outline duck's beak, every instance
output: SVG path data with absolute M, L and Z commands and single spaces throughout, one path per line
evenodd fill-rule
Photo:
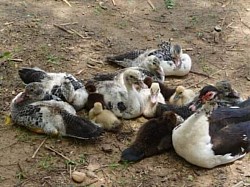
M 180 95 L 179 94 L 175 94 L 174 99 L 175 101 L 179 99 L 180 97 Z
M 159 69 L 158 69 L 155 71 L 161 75 L 161 76 L 165 76 L 165 74 L 163 69 L 160 65 Z
M 151 101 L 154 105 L 157 101 L 157 94 L 152 94 L 151 97 Z
M 176 67 L 180 67 L 182 63 L 181 57 L 175 57 L 177 58 L 173 58 L 175 59 L 173 60 L 176 66 Z
M 25 92 L 22 92 L 21 94 L 15 101 L 16 104 L 23 102 L 25 99 L 27 97 Z
M 137 84 L 141 89 L 145 89 L 149 87 L 144 83 L 144 81 L 143 80 L 139 80 L 137 83 Z
M 197 100 L 193 103 L 193 104 L 189 106 L 189 109 L 194 112 L 199 108 L 201 107 L 203 102 L 201 101 L 203 100 L 199 99 Z

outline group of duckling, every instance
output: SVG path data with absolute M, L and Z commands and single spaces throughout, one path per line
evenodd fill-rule
M 27 127 L 34 132 L 57 136 L 65 136 L 83 139 L 95 138 L 101 136 L 104 130 L 111 131 L 119 129 L 122 124 L 120 119 L 131 119 L 143 116 L 150 119 L 140 127 L 134 142 L 121 153 L 121 161 L 135 162 L 147 157 L 159 154 L 173 148 L 177 154 L 192 164 L 206 168 L 211 168 L 237 160 L 250 151 L 250 109 L 249 100 L 243 100 L 228 81 L 220 81 L 213 85 L 205 86 L 197 93 L 182 86 L 170 88 L 164 84 L 165 76 L 183 76 L 188 74 L 191 68 L 191 59 L 188 54 L 184 54 L 179 44 L 173 45 L 169 42 L 162 42 L 157 49 L 136 50 L 116 56 L 107 57 L 108 62 L 117 64 L 125 68 L 113 73 L 98 74 L 88 80 L 84 84 L 72 75 L 67 73 L 56 73 L 46 72 L 38 68 L 21 68 L 18 73 L 21 79 L 25 84 L 25 89 L 14 98 L 11 103 L 11 117 L 15 124 Z M 78 116 L 76 112 L 86 108 L 89 114 L 87 118 Z

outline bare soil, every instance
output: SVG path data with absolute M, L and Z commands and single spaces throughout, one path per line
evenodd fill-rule
M 115 0 L 116 6 L 109 0 L 100 1 L 82 0 L 68 0 L 72 7 L 60 0 L 0 0 L 0 53 L 4 57 L 0 57 L 0 96 L 1 100 L 0 111 L 0 186 L 75 186 L 79 185 L 100 186 L 200 186 L 208 187 L 218 186 L 250 186 L 250 159 L 249 154 L 232 164 L 223 166 L 208 170 L 195 167 L 177 156 L 173 151 L 160 155 L 145 159 L 138 163 L 129 165 L 118 164 L 122 150 L 129 146 L 134 139 L 138 128 L 146 120 L 142 117 L 135 120 L 124 121 L 124 127 L 119 134 L 107 133 L 101 139 L 94 141 L 82 141 L 74 139 L 56 138 L 49 137 L 37 153 L 36 157 L 32 158 L 33 153 L 47 136 L 35 134 L 15 125 L 7 126 L 4 121 L 5 117 L 9 112 L 9 106 L 12 98 L 25 87 L 19 78 L 17 72 L 20 67 L 37 67 L 52 72 L 68 72 L 85 81 L 98 72 L 111 72 L 119 68 L 106 63 L 104 57 L 138 48 L 155 48 L 160 41 L 171 38 L 174 43 L 179 43 L 190 55 L 193 61 L 193 71 L 211 75 L 210 78 L 192 73 L 182 78 L 170 77 L 165 81 L 169 86 L 184 85 L 197 89 L 204 85 L 225 79 L 230 80 L 235 89 L 239 91 L 243 97 L 248 98 L 250 89 L 250 67 L 249 63 L 250 45 L 250 1 L 244 0 L 208 0 L 204 1 L 186 0 L 175 1 L 175 5 L 170 9 L 166 8 L 164 0 L 152 0 L 155 10 L 144 0 Z M 92 168 L 97 178 L 88 177 L 81 185 L 72 181 L 70 174 L 73 170 L 84 171 Z M 58 154 L 46 148 L 47 145 L 68 158 L 64 158 Z M 223 29 L 220 33 L 214 32 L 214 27 L 218 25 Z M 60 29 L 54 25 L 60 25 L 67 30 Z M 110 152 L 106 151 L 107 145 L 111 148 Z M 84 115 L 83 111 L 80 115 Z

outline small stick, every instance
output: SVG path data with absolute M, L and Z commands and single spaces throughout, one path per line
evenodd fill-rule
M 193 48 L 185 48 L 187 49 L 183 49 L 183 51 L 193 51 Z
M 35 151 L 33 155 L 32 154 L 32 158 L 35 158 L 36 155 L 42 146 L 48 138 L 47 136 L 41 143 Z
M 45 148 L 57 154 L 66 160 L 70 162 L 72 162 L 70 159 L 59 152 L 51 148 L 52 147 L 45 146 Z
M 62 26 L 73 25 L 78 24 L 78 22 L 75 22 L 71 23 L 63 23 L 59 25 Z
M 244 49 L 225 49 L 228 51 L 244 51 Z
M 204 76 L 210 78 L 210 76 L 206 74 L 203 73 L 190 70 L 190 74 L 191 73 L 198 75 Z
M 112 0 L 113 5 L 116 6 L 116 4 L 115 0 Z
M 150 5 L 153 10 L 155 10 L 156 9 L 152 2 L 150 1 L 152 0 L 147 0 L 148 4 Z
M 23 61 L 22 59 L 8 59 L 8 61 L 20 62 L 24 62 Z
M 89 38 L 91 37 L 85 37 L 75 30 L 73 29 L 69 29 L 80 37 L 84 39 Z
M 195 83 L 187 87 L 188 88 L 194 87 L 194 86 L 199 84 L 208 79 L 209 77 L 207 77 L 201 80 L 197 83 Z M 211 77 L 216 74 L 220 72 L 221 71 L 223 70 L 219 70 L 215 72 L 210 75 L 210 78 Z
M 54 26 L 70 34 L 74 34 L 74 32 L 66 29 L 58 25 L 54 24 Z
M 91 61 L 104 65 L 105 64 L 101 61 L 99 61 L 95 59 L 89 58 Z
M 61 0 L 64 2 L 70 7 L 72 7 L 70 3 L 69 4 L 68 0 Z

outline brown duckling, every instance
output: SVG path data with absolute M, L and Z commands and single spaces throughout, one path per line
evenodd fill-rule
M 172 148 L 172 131 L 177 125 L 177 119 L 175 113 L 171 112 L 165 112 L 161 117 L 157 118 L 151 119 L 141 126 L 138 132 L 135 140 L 130 147 L 126 149 L 122 152 L 121 159 L 120 161 L 124 161 L 135 162 L 143 159 L 144 158 L 159 154 L 164 152 L 171 148 Z
M 105 109 L 103 109 L 103 107 L 102 103 L 98 102 L 95 102 L 97 103 L 94 103 L 94 107 L 89 111 L 89 119 L 95 123 L 99 126 L 108 131 L 115 131 L 121 126 L 121 122 L 114 114 L 114 113 L 109 110 Z

